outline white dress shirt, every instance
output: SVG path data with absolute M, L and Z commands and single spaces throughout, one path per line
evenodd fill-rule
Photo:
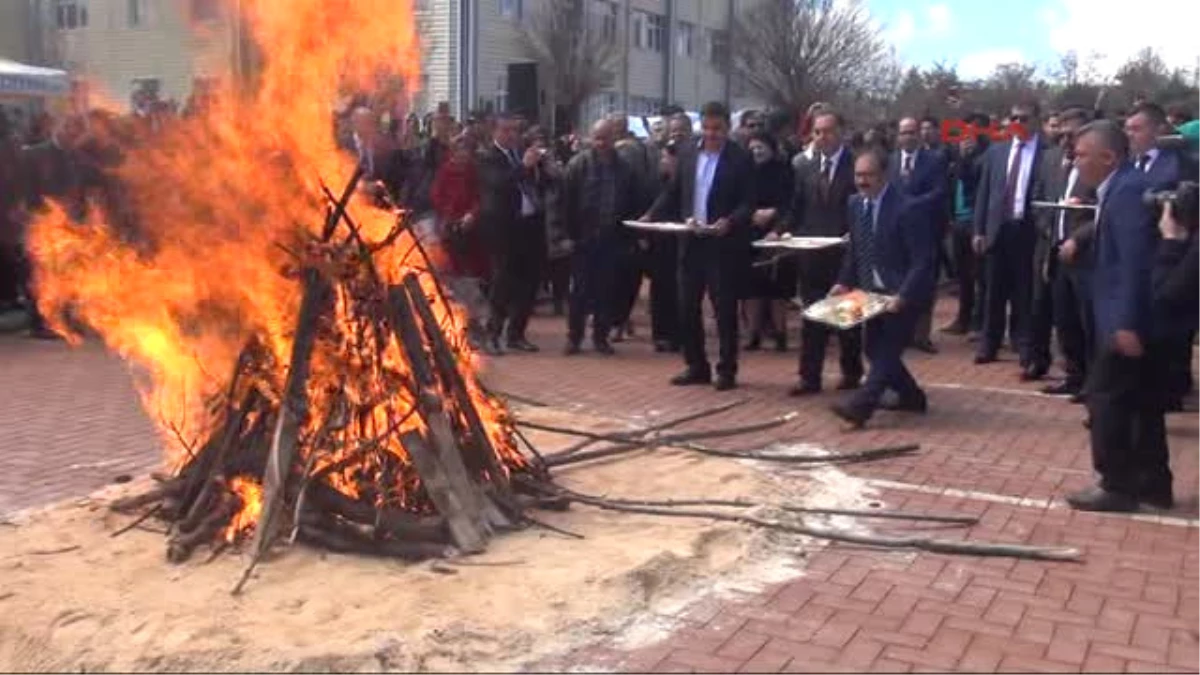
M 1031 136 L 1021 147 L 1019 159 L 1017 157 L 1019 138 L 1014 137 L 1010 147 L 1009 157 L 1006 166 L 1005 180 L 1012 168 L 1014 160 L 1021 162 L 1014 192 L 1014 203 L 1010 205 L 1009 211 L 1014 214 L 1014 219 L 1019 220 L 1024 217 L 1026 196 L 1032 178 L 1034 161 L 1038 140 L 1038 136 Z
M 1140 154 L 1146 156 L 1147 160 L 1145 164 L 1141 169 L 1144 173 L 1148 173 L 1155 162 L 1160 153 L 1159 148 L 1152 148 Z M 1140 158 L 1140 156 L 1134 158 L 1135 164 Z
M 708 210 L 708 203 L 709 197 L 723 147 L 715 152 L 706 150 L 702 146 L 698 152 L 696 162 L 695 185 L 693 200 L 692 216 L 699 223 L 705 225 L 710 224 Z
M 900 155 L 900 175 L 906 175 L 906 170 L 908 171 L 915 170 L 915 159 L 918 151 L 907 151 L 901 150 Z

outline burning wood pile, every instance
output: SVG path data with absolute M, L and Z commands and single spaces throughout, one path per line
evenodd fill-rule
M 336 550 L 415 559 L 482 551 L 493 533 L 520 526 L 525 521 L 510 479 L 514 472 L 533 479 L 545 475 L 518 451 L 508 416 L 497 400 L 487 395 L 474 375 L 460 317 L 442 293 L 425 250 L 400 218 L 382 242 L 367 242 L 345 207 L 360 176 L 356 173 L 340 200 L 326 190 L 328 212 L 320 238 L 310 238 L 282 273 L 298 281 L 301 297 L 288 363 L 277 363 L 258 335 L 249 337 L 223 391 L 208 403 L 214 422 L 205 436 L 185 447 L 186 460 L 175 475 L 161 478 L 156 490 L 117 502 L 113 508 L 123 511 L 145 507 L 171 523 L 168 560 L 185 562 L 200 545 L 235 543 L 253 531 L 256 556 L 281 535 Z M 381 253 L 400 244 L 408 247 L 399 262 L 407 269 L 398 283 L 389 283 L 376 266 Z

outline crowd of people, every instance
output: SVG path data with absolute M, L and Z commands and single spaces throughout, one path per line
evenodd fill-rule
M 1191 359 L 1199 313 L 1195 154 L 1163 140 L 1190 117 L 1143 101 L 1116 121 L 1079 106 L 1043 114 L 1036 101 L 1014 103 L 1003 123 L 1012 136 L 993 140 L 994 120 L 980 113 L 950 125 L 919 115 L 855 130 L 831 107 L 817 103 L 797 122 L 785 114 L 744 113 L 736 121 L 720 102 L 703 106 L 698 127 L 682 109 L 665 109 L 646 139 L 635 137 L 625 114 L 606 115 L 582 134 L 557 137 L 511 113 L 454 119 L 444 104 L 428 117 L 388 120 L 369 105 L 353 106 L 334 125 L 340 145 L 361 167 L 368 196 L 404 206 L 424 237 L 437 242 L 448 287 L 469 312 L 471 341 L 490 355 L 539 351 L 526 332 L 540 293 L 549 295 L 555 314 L 565 315 L 563 354 L 578 355 L 586 343 L 605 356 L 634 329 L 631 315 L 647 280 L 649 330 L 656 352 L 681 353 L 685 368 L 670 383 L 735 389 L 741 353 L 769 346 L 787 352 L 791 335 L 799 335 L 798 379 L 791 396 L 821 393 L 826 349 L 836 339 L 842 399 L 831 411 L 852 427 L 863 427 L 879 407 L 921 414 L 929 401 L 901 358 L 908 347 L 934 353 L 932 310 L 946 281 L 957 298 L 956 317 L 939 331 L 975 342 L 975 364 L 993 364 L 1004 347 L 1016 352 L 1020 380 L 1046 380 L 1058 349 L 1064 373 L 1042 391 L 1086 404 L 1100 487 L 1071 499 L 1078 508 L 1129 510 L 1141 503 L 1170 506 L 1172 496 L 1163 418 L 1192 391 Z M 0 213 L 3 217 L 0 302 L 30 305 L 35 335 L 48 336 L 37 313 L 18 234 L 19 183 L 29 204 L 53 197 L 83 207 L 78 186 L 100 178 L 107 158 L 89 147 L 84 126 L 67 118 L 46 135 L 16 142 L 11 128 L 0 129 Z M 801 317 L 798 332 L 788 328 L 789 302 L 805 306 L 857 289 L 888 297 L 885 312 L 848 331 Z M 754 240 L 786 237 L 843 237 L 844 245 L 783 253 L 754 247 Z M 706 296 L 716 319 L 716 362 L 709 359 L 703 317 Z M 685 235 L 628 226 L 633 221 L 695 224 Z M 948 127 L 979 130 L 945 139 Z

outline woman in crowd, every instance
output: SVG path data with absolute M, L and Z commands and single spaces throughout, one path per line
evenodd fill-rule
M 764 250 L 756 259 L 751 272 L 751 281 L 744 307 L 750 328 L 750 337 L 744 349 L 751 351 L 760 349 L 764 331 L 774 339 L 776 351 L 787 351 L 786 302 L 796 294 L 797 278 L 796 260 L 791 256 Z M 782 232 L 784 223 L 783 211 L 791 201 L 793 178 L 791 167 L 771 135 L 757 131 L 750 138 L 748 146 L 754 160 L 755 209 L 752 218 L 754 240 Z
M 468 332 L 473 345 L 481 344 L 489 306 L 483 291 L 483 285 L 490 274 L 487 255 L 477 227 L 477 215 L 480 201 L 479 182 L 475 157 L 475 140 L 471 134 L 461 134 L 452 140 L 450 154 L 437 170 L 431 188 L 431 200 L 443 249 L 447 254 L 446 276 L 451 292 L 467 310 L 469 319 Z

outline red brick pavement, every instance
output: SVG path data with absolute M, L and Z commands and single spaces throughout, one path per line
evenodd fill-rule
M 1198 672 L 1197 642 L 1198 574 L 1196 416 L 1173 416 L 1168 424 L 1181 505 L 1171 514 L 1130 516 L 1078 514 L 1051 500 L 1092 481 L 1081 409 L 1017 381 L 1013 362 L 974 367 L 963 340 L 940 337 L 941 356 L 910 355 L 909 364 L 930 393 L 931 413 L 922 419 L 881 412 L 864 432 L 843 434 L 825 409 L 834 394 L 797 402 L 784 394 L 794 379 L 796 355 L 765 352 L 744 357 L 740 391 L 725 395 L 706 388 L 672 389 L 665 381 L 681 367 L 677 357 L 654 355 L 644 336 L 621 345 L 614 359 L 586 354 L 567 361 L 557 353 L 562 344 L 562 321 L 535 320 L 532 337 L 547 349 L 538 355 L 509 355 L 490 364 L 487 379 L 496 389 L 528 398 L 626 417 L 690 410 L 734 396 L 751 396 L 753 402 L 720 418 L 723 424 L 754 420 L 794 409 L 802 414 L 770 437 L 806 440 L 842 450 L 918 440 L 925 449 L 918 455 L 856 466 L 849 471 L 874 482 L 888 507 L 979 515 L 981 522 L 964 536 L 1081 547 L 1087 558 L 1082 565 L 901 553 L 832 544 L 811 554 L 803 577 L 756 596 L 700 603 L 679 615 L 680 630 L 664 643 L 629 653 L 602 644 L 571 654 L 555 664 L 664 672 L 991 671 Z M 0 411 L 0 512 L 83 494 L 120 474 L 142 472 L 157 463 L 152 428 L 138 410 L 125 368 L 94 346 L 70 351 L 66 346 L 0 338 L 0 389 L 7 397 Z

